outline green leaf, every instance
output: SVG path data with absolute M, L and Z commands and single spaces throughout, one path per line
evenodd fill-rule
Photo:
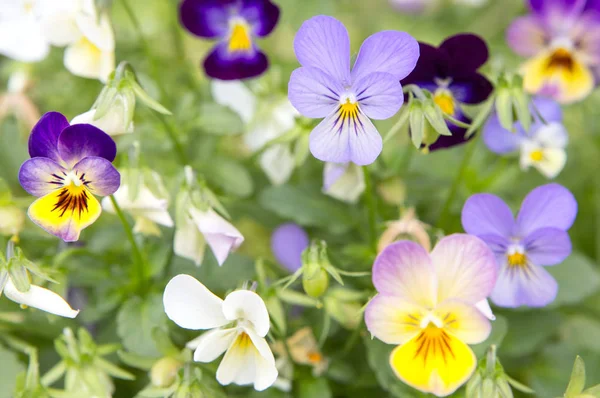
M 154 341 L 156 346 L 160 352 L 164 356 L 170 356 L 175 357 L 179 355 L 180 351 L 172 342 L 167 331 L 159 327 L 155 327 L 152 331 L 152 338 Z
M 494 104 L 494 99 L 495 99 L 494 95 L 490 95 L 490 96 L 481 106 L 479 111 L 471 123 L 470 127 L 466 130 L 465 137 L 470 137 L 478 129 L 483 125 L 492 111 Z
M 285 336 L 287 331 L 286 322 L 286 316 L 285 311 L 278 297 L 274 295 L 272 295 L 266 298 L 265 303 L 269 313 L 271 320 L 281 334 Z
M 291 290 L 281 290 L 281 289 L 277 291 L 277 296 L 283 301 L 290 304 L 303 306 L 306 307 L 320 307 L 320 301 L 301 293 Z
M 149 96 L 143 88 L 135 81 L 131 81 L 131 85 L 135 94 L 140 101 L 150 108 L 162 114 L 167 115 L 173 114 L 167 109 L 155 100 Z
M 106 360 L 98 357 L 93 359 L 93 364 L 97 367 L 103 370 L 107 373 L 113 377 L 125 380 L 134 380 L 135 376 L 129 372 L 126 371 Z
M 583 391 L 583 394 L 585 394 L 598 398 L 600 398 L 600 384 L 598 384 Z
M 478 359 L 484 356 L 490 346 L 494 344 L 500 349 L 502 342 L 506 335 L 508 330 L 508 323 L 505 317 L 501 316 L 497 316 L 495 321 L 491 322 L 492 326 L 492 330 L 490 334 L 486 340 L 481 343 L 471 346 Z
M 560 324 L 561 318 L 559 314 L 553 312 L 536 310 L 538 311 L 525 311 L 506 314 L 508 324 L 511 325 L 503 341 L 502 347 L 499 351 L 500 356 L 506 356 L 525 357 L 534 352 L 555 332 Z
M 283 185 L 279 186 L 272 186 L 262 191 L 259 197 L 259 203 L 264 207 L 272 211 L 284 219 L 289 219 L 305 226 L 312 226 L 328 228 L 332 233 L 339 233 L 347 231 L 352 223 L 352 216 L 344 206 L 333 200 L 326 197 L 320 193 L 315 193 L 292 186 L 288 185 Z
M 557 307 L 561 305 L 572 304 L 577 304 L 595 292 L 600 288 L 600 273 L 597 268 L 590 259 L 578 252 L 574 252 L 561 264 L 554 266 L 545 268 L 557 281 L 560 287 L 556 299 L 549 307 Z
M 124 347 L 128 350 L 140 355 L 153 356 L 158 357 L 160 354 L 155 345 L 152 335 L 152 330 L 156 327 L 166 328 L 167 320 L 164 311 L 161 294 L 154 294 L 149 296 L 144 300 L 137 296 L 130 299 L 124 303 L 117 315 L 117 333 L 122 340 Z
M 511 88 L 512 93 L 512 97 L 513 107 L 516 113 L 518 119 L 525 132 L 526 131 L 529 131 L 530 125 L 531 127 L 532 118 L 529 107 L 529 97 L 524 91 L 521 84 L 521 86 Z
M 570 317 L 561 325 L 560 330 L 561 338 L 580 350 L 589 350 L 600 354 L 600 323 L 598 320 L 582 315 L 577 314 L 571 317 Z
M 411 108 L 409 119 L 409 125 L 412 143 L 418 149 L 420 148 L 423 140 L 425 127 L 425 117 L 422 110 L 422 107 L 416 105 Z
M 510 90 L 507 88 L 503 88 L 497 91 L 495 107 L 498 118 L 502 127 L 509 131 L 513 131 L 514 126 L 513 125 L 514 121 L 513 116 L 513 108 Z
M 152 357 L 143 356 L 129 352 L 123 351 L 118 351 L 117 353 L 122 362 L 131 367 L 143 370 L 148 371 L 152 368 L 157 359 Z
M 204 133 L 215 135 L 237 135 L 244 132 L 244 126 L 243 122 L 237 113 L 227 107 L 212 103 L 204 103 L 200 108 L 200 127 Z
M 570 380 L 565 393 L 565 398 L 575 398 L 578 394 L 582 392 L 585 385 L 585 366 L 584 362 L 580 356 L 577 356 L 575 360 Z
M 452 134 L 448 127 L 446 122 L 444 118 L 444 115 L 440 108 L 432 101 L 434 100 L 430 100 L 425 103 L 423 108 L 424 114 L 427 120 L 432 127 L 438 134 L 446 136 L 451 136 Z
M 0 347 L 0 369 L 1 367 L 0 376 L 0 398 L 9 398 L 14 397 L 12 393 L 15 387 L 17 375 L 25 370 L 25 366 L 19 361 L 17 355 L 1 346 Z
M 298 383 L 297 396 L 299 398 L 331 398 L 332 394 L 331 390 L 325 378 L 320 378 L 310 377 L 301 379 Z
M 220 187 L 224 191 L 230 194 L 241 198 L 245 198 L 253 194 L 254 184 L 251 176 L 246 167 L 234 160 L 222 157 L 216 157 L 211 159 L 209 164 L 204 167 L 205 174 L 208 181 L 213 184 Z

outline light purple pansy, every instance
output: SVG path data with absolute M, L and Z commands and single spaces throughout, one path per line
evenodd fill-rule
M 350 41 L 347 30 L 341 22 L 332 17 L 320 15 L 304 22 L 296 35 L 294 42 L 295 53 L 301 66 L 292 73 L 289 83 L 288 94 L 291 104 L 303 115 L 310 118 L 325 118 L 310 134 L 310 150 L 315 157 L 323 161 L 338 163 L 352 162 L 359 165 L 366 165 L 375 161 L 382 149 L 382 138 L 370 119 L 388 119 L 398 112 L 404 101 L 402 87 L 399 82 L 413 70 L 419 57 L 419 47 L 417 41 L 407 33 L 396 31 L 385 31 L 374 34 L 365 40 L 351 69 Z
M 494 253 L 500 268 L 497 282 L 491 295 L 492 300 L 497 306 L 510 307 L 528 306 L 533 307 L 543 307 L 555 299 L 558 287 L 557 283 L 543 267 L 559 264 L 571 254 L 571 243 L 567 231 L 574 222 L 577 212 L 577 202 L 569 190 L 558 184 L 548 184 L 536 188 L 526 196 L 516 219 L 508 206 L 497 196 L 490 194 L 477 194 L 470 197 L 465 204 L 462 213 L 462 224 L 466 232 L 477 236 L 487 243 Z
M 116 146 L 112 138 L 98 128 L 88 124 L 78 124 L 70 126 L 66 118 L 58 112 L 49 112 L 44 115 L 34 127 L 29 138 L 29 151 L 31 158 L 22 164 L 19 173 L 19 180 L 22 186 L 29 194 L 39 197 L 29 208 L 28 213 L 31 220 L 48 232 L 68 242 L 78 240 L 80 232 L 95 221 L 101 213 L 101 206 L 93 195 L 108 196 L 116 191 L 120 184 L 120 175 L 112 164 L 116 154 Z
M 250 78 L 262 74 L 268 67 L 268 60 L 266 56 L 254 43 L 255 37 L 264 38 L 272 32 L 278 21 L 280 12 L 278 7 L 269 0 L 184 0 L 180 6 L 179 12 L 182 25 L 190 32 L 195 35 L 203 38 L 220 40 L 204 61 L 204 68 L 208 76 L 222 80 L 234 80 Z
M 271 249 L 277 261 L 292 273 L 297 271 L 302 265 L 302 253 L 309 245 L 309 236 L 303 228 L 294 223 L 285 223 L 276 228 L 271 237 Z

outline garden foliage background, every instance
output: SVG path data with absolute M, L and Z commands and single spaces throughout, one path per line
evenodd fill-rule
M 0 333 L 17 336 L 39 348 L 42 374 L 59 360 L 52 342 L 66 326 L 92 325 L 97 343 L 121 343 L 124 349 L 141 355 L 160 356 L 150 333 L 154 326 L 168 330 L 174 342 L 181 347 L 196 334 L 176 327 L 165 317 L 161 297 L 168 279 L 183 272 L 194 276 L 220 296 L 247 280 L 256 280 L 255 259 L 264 258 L 272 275 L 285 276 L 281 268 L 278 272 L 270 248 L 270 232 L 282 222 L 293 221 L 305 227 L 312 238 L 324 239 L 328 244 L 330 260 L 342 270 L 370 271 L 375 254 L 372 247 L 364 196 L 357 205 L 347 205 L 321 193 L 323 163 L 310 156 L 285 185 L 273 187 L 242 144 L 243 123 L 235 113 L 211 100 L 210 85 L 198 64 L 212 44 L 192 37 L 178 24 L 176 0 L 127 0 L 144 33 L 141 38 L 120 0 L 113 1 L 111 15 L 116 36 L 116 61 L 127 60 L 134 68 L 145 90 L 174 114 L 160 119 L 149 109 L 138 105 L 135 115 L 135 133 L 118 137 L 117 168 L 128 165 L 127 153 L 134 139 L 140 141 L 140 163 L 161 173 L 173 198 L 182 180 L 182 160 L 167 135 L 176 133 L 193 168 L 205 177 L 247 240 L 220 268 L 208 250 L 201 268 L 172 254 L 173 229 L 163 229 L 162 237 L 140 238 L 153 278 L 143 296 L 130 294 L 131 247 L 116 216 L 106 213 L 82 234 L 81 242 L 69 246 L 28 222 L 19 243 L 29 259 L 60 270 L 63 293 L 76 286 L 86 298 L 85 310 L 73 321 L 28 309 L 21 320 L 0 316 Z M 558 298 L 547 308 L 518 310 L 497 309 L 491 337 L 474 348 L 479 358 L 491 343 L 499 344 L 498 355 L 509 375 L 534 389 L 538 398 L 563 395 L 577 353 L 585 360 L 589 383 L 600 382 L 600 145 L 600 128 L 597 121 L 600 96 L 597 91 L 582 102 L 564 107 L 566 125 L 570 135 L 567 166 L 556 180 L 573 192 L 579 203 L 579 215 L 570 233 L 575 251 L 564 263 L 547 269 L 559 282 Z M 386 221 L 398 219 L 401 208 L 414 206 L 420 219 L 433 226 L 432 236 L 461 232 L 460 211 L 467 197 L 480 191 L 499 195 L 516 210 L 528 191 L 547 182 L 536 170 L 521 172 L 517 160 L 492 154 L 478 138 L 465 145 L 428 154 L 417 152 L 404 132 L 385 144 L 383 154 L 371 168 L 376 191 L 378 232 L 383 232 Z M 353 55 L 364 38 L 379 30 L 391 29 L 406 31 L 419 40 L 437 45 L 447 36 L 462 32 L 475 32 L 488 42 L 491 57 L 483 70 L 488 74 L 517 68 L 521 60 L 511 53 L 504 40 L 507 25 L 526 8 L 521 0 L 493 0 L 479 9 L 448 5 L 432 13 L 414 16 L 397 13 L 386 0 L 276 0 L 283 13 L 275 32 L 260 44 L 269 57 L 272 69 L 258 81 L 269 89 L 264 92 L 286 94 L 289 75 L 298 65 L 292 46 L 293 36 L 303 21 L 315 15 L 326 14 L 342 20 L 350 32 Z M 356 330 L 349 330 L 333 320 L 323 349 L 331 364 L 323 376 L 315 379 L 307 367 L 296 366 L 293 396 L 304 397 L 423 397 L 397 380 L 388 365 L 388 355 L 393 347 L 369 338 L 362 319 Z M 88 110 L 103 86 L 98 81 L 75 77 L 64 69 L 61 49 L 55 48 L 45 61 L 28 66 L 33 83 L 28 93 L 42 113 L 56 109 L 70 119 Z M 0 177 L 6 181 L 23 210 L 34 200 L 21 189 L 17 178 L 20 165 L 27 157 L 28 128 L 11 116 L 1 121 L 0 148 Z M 0 397 L 10 397 L 17 374 L 26 368 L 26 356 L 0 344 Z M 323 330 L 324 309 L 307 308 L 301 317 L 287 318 L 286 334 L 309 324 L 318 338 Z M 122 366 L 137 375 L 136 381 L 116 381 L 116 397 L 131 397 L 148 383 L 147 373 Z M 287 394 L 274 388 L 261 392 L 232 385 L 224 390 L 228 396 L 283 397 Z M 372 292 L 371 278 L 345 278 L 347 285 L 359 291 Z M 0 75 L 3 87 L 16 64 L 6 58 L 0 59 Z M 0 302 L 0 314 L 19 311 L 17 305 L 3 298 Z M 374 122 L 384 135 L 396 119 Z M 204 368 L 214 370 L 218 362 Z

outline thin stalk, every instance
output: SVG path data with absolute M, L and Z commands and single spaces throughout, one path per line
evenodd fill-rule
M 144 284 L 146 278 L 145 273 L 145 263 L 141 252 L 135 239 L 134 235 L 130 226 L 122 210 L 113 195 L 110 195 L 110 199 L 116 213 L 122 224 L 129 241 L 132 247 L 134 263 L 135 268 L 134 277 L 136 281 L 136 287 L 141 288 Z
M 369 240 L 371 248 L 373 249 L 376 254 L 377 251 L 377 241 L 376 218 L 376 211 L 377 213 L 375 193 L 372 180 L 369 172 L 367 166 L 362 166 L 365 181 L 366 201 L 368 215 L 369 235 Z

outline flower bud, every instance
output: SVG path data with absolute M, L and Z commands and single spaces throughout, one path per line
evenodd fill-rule
M 130 88 L 124 88 L 112 95 L 115 88 L 111 88 L 107 90 L 103 90 L 97 102 L 97 106 L 87 112 L 77 116 L 71 121 L 71 124 L 87 123 L 95 126 L 112 136 L 129 133 L 132 133 L 134 129 L 133 118 L 133 111 L 135 107 L 135 96 L 133 92 Z
M 465 398 L 512 398 L 513 394 L 509 382 L 509 377 L 505 374 L 502 366 L 496 357 L 496 348 L 493 344 L 488 350 L 487 355 L 479 361 L 479 364 L 475 372 L 467 384 Z
M 356 203 L 365 189 L 365 181 L 363 172 L 360 166 L 353 163 L 340 164 L 329 162 L 325 164 L 323 176 L 323 193 L 336 199 L 349 203 Z
M 326 271 L 322 268 L 318 268 L 313 272 L 309 273 L 305 271 L 303 274 L 302 282 L 303 288 L 307 295 L 311 297 L 317 298 L 323 295 L 327 289 L 329 285 L 329 277 Z
M 150 376 L 151 382 L 154 386 L 163 388 L 168 387 L 174 383 L 178 370 L 183 366 L 182 362 L 174 358 L 170 357 L 163 357 L 156 362 L 152 367 L 150 371 Z
M 307 295 L 314 298 L 317 298 L 323 295 L 329 286 L 329 276 L 325 269 L 326 266 L 330 264 L 326 254 L 325 242 L 321 241 L 314 241 L 302 254 L 302 261 L 303 265 L 302 272 L 302 281 L 303 287 Z

